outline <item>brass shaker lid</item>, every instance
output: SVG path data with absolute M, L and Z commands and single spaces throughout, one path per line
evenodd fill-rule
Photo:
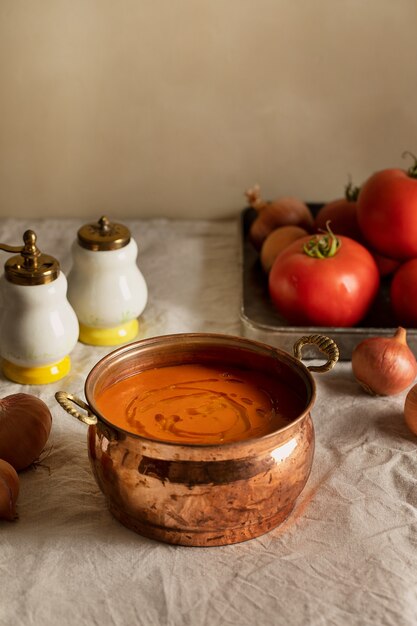
M 20 252 L 20 254 L 12 257 L 4 264 L 5 276 L 9 282 L 20 285 L 38 285 L 50 283 L 58 277 L 60 272 L 60 266 L 58 260 L 49 255 L 41 253 L 36 244 L 36 234 L 31 230 L 27 230 L 23 235 L 24 246 L 11 246 L 0 243 L 0 249 L 9 252 Z
M 120 249 L 129 243 L 131 236 L 129 229 L 124 225 L 110 222 L 106 216 L 102 216 L 97 222 L 84 225 L 79 229 L 77 234 L 78 238 L 78 243 L 84 248 L 95 251 L 104 251 Z

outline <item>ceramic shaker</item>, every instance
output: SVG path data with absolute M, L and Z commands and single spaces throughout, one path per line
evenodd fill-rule
M 76 314 L 67 299 L 67 280 L 60 268 L 59 263 L 54 257 L 41 253 L 36 244 L 36 234 L 31 230 L 27 230 L 23 236 L 24 246 L 10 246 L 6 244 L 0 244 L 0 250 L 12 253 L 20 253 L 6 260 L 3 273 L 0 278 L 1 305 L 0 314 L 0 353 L 4 375 L 12 381 L 22 384 L 41 384 L 53 382 L 63 377 L 70 371 L 71 365 L 69 354 L 77 342 L 79 329 Z
M 136 263 L 138 247 L 128 228 L 121 224 L 111 222 L 104 215 L 95 223 L 84 224 L 78 231 L 77 237 L 72 246 L 73 264 L 68 276 L 68 298 L 78 317 L 80 329 L 79 340 L 84 343 L 99 346 L 108 346 L 117 345 L 131 341 L 137 336 L 139 328 L 138 318 L 146 306 L 148 294 L 146 282 Z

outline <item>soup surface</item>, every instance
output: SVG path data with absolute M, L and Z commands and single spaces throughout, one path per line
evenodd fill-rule
M 264 435 L 285 426 L 304 409 L 304 401 L 288 385 L 260 372 L 208 364 L 184 364 L 146 370 L 126 379 L 117 382 L 102 392 L 96 399 L 97 408 L 109 422 L 132 433 L 158 440 L 183 443 L 208 444 L 224 443 Z

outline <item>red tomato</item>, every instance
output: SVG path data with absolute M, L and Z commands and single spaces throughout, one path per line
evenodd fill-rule
M 391 274 L 398 268 L 400 261 L 384 256 L 373 250 L 366 243 L 359 225 L 358 216 L 358 206 L 357 201 L 360 189 L 350 183 L 346 186 L 345 197 L 328 203 L 321 207 L 315 218 L 314 227 L 316 231 L 325 230 L 329 221 L 330 223 L 330 229 L 337 235 L 343 235 L 361 243 L 370 251 L 376 262 L 381 277 L 387 276 Z
M 394 259 L 383 256 L 372 250 L 369 250 L 373 256 L 378 268 L 381 277 L 389 276 L 391 274 L 396 270 L 397 270 L 401 263 L 399 260 Z
M 417 327 L 417 258 L 408 261 L 401 265 L 392 278 L 390 290 L 391 305 L 399 323 L 405 327 Z
M 320 209 L 315 218 L 314 227 L 316 231 L 325 229 L 327 222 L 330 222 L 330 227 L 336 235 L 343 235 L 349 237 L 358 241 L 362 239 L 362 235 L 357 218 L 357 203 L 343 198 L 328 203 Z
M 337 235 L 343 235 L 359 241 L 363 240 L 357 217 L 357 200 L 359 192 L 358 188 L 349 183 L 346 187 L 344 198 L 337 199 L 322 206 L 315 217 L 314 225 L 315 231 L 327 229 L 327 222 L 330 222 L 330 229 Z
M 417 256 L 417 159 L 416 164 L 407 172 L 400 169 L 387 169 L 375 173 L 365 182 L 361 189 L 358 200 L 358 222 L 365 239 L 376 251 L 385 256 L 400 260 L 406 260 Z
M 274 306 L 289 322 L 298 325 L 306 325 L 340 327 L 350 327 L 357 323 L 364 317 L 373 301 L 379 286 L 379 272 L 373 257 L 360 243 L 343 236 L 338 237 L 340 246 L 333 255 L 326 258 L 311 257 L 304 250 L 304 245 L 313 241 L 310 234 L 287 247 L 276 259 L 269 274 L 269 293 Z M 316 236 L 316 240 L 330 239 L 328 234 Z

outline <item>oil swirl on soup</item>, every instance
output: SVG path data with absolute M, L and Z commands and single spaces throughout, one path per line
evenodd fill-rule
M 100 393 L 96 399 L 97 407 L 105 419 L 114 425 L 132 433 L 157 440 L 189 444 L 218 444 L 262 436 L 285 426 L 302 412 L 304 405 L 303 399 L 285 383 L 265 373 L 236 367 L 196 363 L 170 366 L 145 370 L 115 383 Z

